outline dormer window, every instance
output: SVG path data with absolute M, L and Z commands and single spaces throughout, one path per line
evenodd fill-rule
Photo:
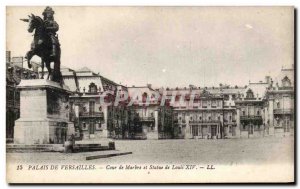
M 89 86 L 89 92 L 92 93 L 97 93 L 97 85 L 94 84 L 96 83 L 91 83 Z
M 229 95 L 225 94 L 224 96 L 224 100 L 229 100 Z
M 148 95 L 145 91 L 142 96 L 143 103 L 144 101 L 145 103 L 148 97 Z
M 282 86 L 285 87 L 290 87 L 291 86 L 291 82 L 289 78 L 286 76 L 282 79 Z
M 236 95 L 234 93 L 232 96 L 232 100 L 235 100 L 236 99 Z
M 254 98 L 254 95 L 252 90 L 251 89 L 247 89 L 249 90 L 246 92 L 246 98 Z

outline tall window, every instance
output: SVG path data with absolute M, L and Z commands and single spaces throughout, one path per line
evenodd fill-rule
M 277 104 L 277 108 L 280 108 L 280 102 L 275 103 Z
M 91 121 L 89 125 L 89 134 L 94 134 L 95 132 L 95 125 L 94 121 Z
M 285 109 L 291 109 L 293 107 L 293 103 L 290 96 L 283 96 L 282 103 L 282 108 Z
M 84 131 L 87 127 L 86 128 L 86 123 L 84 121 L 82 124 L 82 128 Z
M 218 101 L 214 100 L 212 102 L 212 107 L 216 107 L 217 106 L 217 102 Z
M 202 104 L 202 105 L 205 109 L 207 106 L 207 101 L 203 101 Z
M 90 114 L 93 114 L 95 111 L 95 101 L 90 101 L 89 104 L 89 110 Z
M 277 125 L 281 124 L 280 123 L 280 120 L 278 118 L 277 120 Z

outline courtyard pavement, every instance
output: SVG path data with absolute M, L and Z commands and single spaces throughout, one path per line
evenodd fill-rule
M 68 163 L 72 163 L 105 164 L 121 164 L 125 163 L 144 164 L 153 163 L 160 164 L 171 163 L 175 164 L 186 163 L 193 163 L 198 164 L 202 163 L 230 165 L 244 164 L 277 163 L 289 163 L 293 164 L 294 158 L 294 140 L 293 136 L 285 137 L 270 137 L 243 139 L 230 139 L 208 140 L 203 139 L 195 140 L 192 139 L 188 140 L 179 139 L 181 140 L 116 140 L 115 143 L 117 151 L 105 151 L 91 152 L 67 154 L 55 152 L 33 153 L 7 153 L 7 162 L 16 163 L 59 163 L 63 164 Z M 91 160 L 87 161 L 85 157 L 103 154 L 113 153 L 116 152 L 132 152 L 132 154 L 107 158 Z

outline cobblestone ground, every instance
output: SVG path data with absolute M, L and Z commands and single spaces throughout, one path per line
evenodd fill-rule
M 294 157 L 293 148 L 294 150 L 294 141 L 293 137 L 266 137 L 264 138 L 213 140 L 119 140 L 115 141 L 117 150 L 119 152 L 133 152 L 133 154 L 86 161 L 85 158 L 86 156 L 112 153 L 112 151 L 93 152 L 69 154 L 59 153 L 51 153 L 47 152 L 43 153 L 7 153 L 7 160 L 16 163 L 60 163 L 64 164 L 77 163 L 108 164 L 115 164 L 132 163 L 136 164 L 151 163 L 161 164 L 168 163 L 207 163 L 222 164 L 226 165 L 235 164 L 252 164 L 272 162 L 275 163 L 293 163 Z

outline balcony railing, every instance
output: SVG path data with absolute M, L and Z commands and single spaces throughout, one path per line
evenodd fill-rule
M 274 114 L 293 114 L 294 112 L 294 110 L 292 109 L 274 109 L 273 113 L 274 111 Z
M 149 122 L 155 121 L 155 118 L 153 117 L 140 117 L 140 121 Z
M 250 115 L 246 116 L 240 116 L 240 120 L 262 120 L 262 116 L 258 115 Z
M 290 86 L 285 86 L 287 87 L 278 87 L 279 90 L 294 90 L 294 87 Z
M 224 122 L 231 123 L 233 122 L 234 123 L 237 121 L 235 120 L 230 120 L 224 119 Z
M 218 120 L 190 120 L 189 123 L 220 123 L 220 121 Z
M 79 113 L 79 116 L 82 117 L 87 117 L 85 118 L 90 117 L 104 117 L 104 116 L 103 112 L 83 112 Z

